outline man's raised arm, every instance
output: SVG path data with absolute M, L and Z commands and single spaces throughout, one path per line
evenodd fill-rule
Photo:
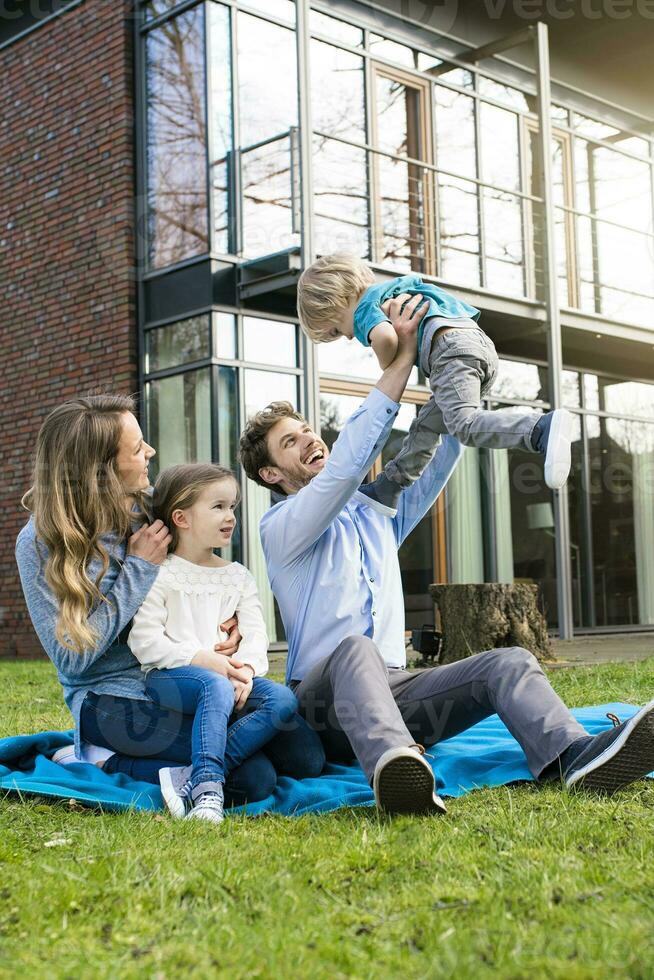
M 403 490 L 398 505 L 397 514 L 394 519 L 396 539 L 399 547 L 419 522 L 428 512 L 446 485 L 463 452 L 463 446 L 452 436 L 445 434 L 432 459 L 419 478 L 409 487 Z
M 398 335 L 398 354 L 390 366 L 384 371 L 375 388 L 348 420 L 336 441 L 322 471 L 281 506 L 265 513 L 260 525 L 262 542 L 266 555 L 274 555 L 276 564 L 287 564 L 295 560 L 314 544 L 334 520 L 357 489 L 388 438 L 398 409 L 398 405 L 415 361 L 417 345 L 417 332 L 421 316 L 415 312 L 421 300 L 420 296 L 411 297 L 403 312 L 400 307 L 408 297 L 404 294 L 394 299 L 390 311 L 390 317 Z

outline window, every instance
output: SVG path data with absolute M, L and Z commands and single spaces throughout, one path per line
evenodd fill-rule
M 582 309 L 629 322 L 650 324 L 654 315 L 654 239 L 652 221 L 651 163 L 628 156 L 619 151 L 631 147 L 637 152 L 645 152 L 647 141 L 627 138 L 613 127 L 577 116 L 577 129 L 585 135 L 608 139 L 615 144 L 615 149 L 575 136 L 574 147 L 576 207 L 585 214 L 576 216 L 576 235 L 579 264 L 579 304 Z
M 310 14 L 310 25 L 312 32 L 327 36 L 336 41 L 339 41 L 352 47 L 361 47 L 363 44 L 363 33 L 361 29 L 342 21 L 311 9 Z
M 230 251 L 231 238 L 229 224 L 229 154 L 233 147 L 232 110 L 231 33 L 229 8 L 212 2 L 207 5 L 209 48 L 210 107 L 211 111 L 210 128 L 211 145 L 209 149 L 211 187 L 213 212 L 213 231 L 212 250 L 225 254 Z
M 297 363 L 297 326 L 293 323 L 246 316 L 243 320 L 243 360 L 285 367 L 295 367 Z
M 238 15 L 238 62 L 241 154 L 241 175 L 243 202 L 243 254 L 252 257 L 279 251 L 297 243 L 292 219 L 291 128 L 297 125 L 297 99 L 295 37 L 292 31 L 240 11 Z M 275 71 L 267 71 L 262 85 L 262 66 L 270 63 L 274 57 Z
M 373 253 L 377 261 L 390 264 L 397 270 L 434 273 L 433 186 L 432 172 L 417 164 L 396 158 L 407 157 L 431 163 L 432 150 L 430 87 L 389 69 L 374 66 L 373 83 L 374 108 L 372 142 L 378 152 L 373 153 L 374 192 L 376 237 Z
M 146 334 L 144 370 L 146 374 L 152 373 L 172 367 L 210 357 L 210 348 L 209 313 L 157 328 L 149 330 Z
M 522 208 L 521 199 L 509 191 L 521 189 L 518 119 L 515 113 L 483 102 L 480 107 L 481 151 L 481 178 L 495 187 L 483 189 L 484 240 L 486 257 L 485 268 L 485 285 L 494 291 L 510 295 L 525 295 Z
M 310 42 L 312 117 L 314 130 L 329 136 L 337 136 L 365 143 L 365 108 L 363 58 L 315 39 Z
M 575 261 L 575 225 L 571 210 L 573 206 L 573 190 L 571 172 L 571 152 L 570 139 L 566 134 L 555 131 L 552 141 L 552 185 L 555 225 L 555 237 L 559 304 L 563 306 L 578 306 L 577 275 Z M 545 265 L 543 211 L 541 203 L 531 203 L 527 206 L 531 225 L 530 232 L 532 252 L 531 293 L 535 298 L 543 299 L 545 294 Z M 528 138 L 526 142 L 528 182 L 530 193 L 537 197 L 541 195 L 538 134 L 537 126 L 530 123 L 527 129 Z
M 204 6 L 199 5 L 167 21 L 146 36 L 147 103 L 148 261 L 154 268 L 168 265 L 208 250 L 205 99 L 204 45 Z
M 318 254 L 326 254 L 339 250 L 351 252 L 365 258 L 370 255 L 370 244 L 366 154 L 365 150 L 334 140 L 315 135 L 313 145 L 315 232 L 315 246 Z
M 352 252 L 363 257 L 369 257 L 369 220 L 366 151 L 339 141 L 339 138 L 365 143 L 366 135 L 363 58 L 314 39 L 311 43 L 311 91 L 314 134 L 313 143 L 313 180 L 316 250 L 320 254 L 341 250 Z
M 158 451 L 152 462 L 155 473 L 151 473 L 151 478 L 166 467 L 178 463 L 211 461 L 212 455 L 211 441 L 210 368 L 205 368 L 147 382 L 145 388 L 148 439 Z

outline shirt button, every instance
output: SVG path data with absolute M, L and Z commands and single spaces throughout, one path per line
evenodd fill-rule
M 373 618 L 376 614 L 376 612 L 374 609 L 372 612 L 372 613 Z
M 392 414 L 392 410 L 387 408 L 386 411 L 387 414 Z
M 375 579 L 374 578 L 370 578 L 369 581 L 372 583 L 374 583 Z

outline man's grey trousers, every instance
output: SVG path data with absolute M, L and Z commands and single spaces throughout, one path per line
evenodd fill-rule
M 535 657 L 525 649 L 515 647 L 490 650 L 454 663 L 413 672 L 386 667 L 372 639 L 356 635 L 345 638 L 334 651 L 311 668 L 301 681 L 290 681 L 305 719 L 320 734 L 328 759 L 351 760 L 355 755 L 371 783 L 378 758 L 388 749 L 418 743 L 427 747 L 457 734 L 496 712 L 523 749 L 531 772 L 536 779 L 576 739 L 588 734 L 553 690 Z

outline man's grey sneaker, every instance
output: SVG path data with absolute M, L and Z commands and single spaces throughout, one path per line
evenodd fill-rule
M 379 759 L 374 771 L 373 786 L 377 807 L 389 813 L 402 814 L 445 814 L 446 810 L 444 803 L 435 793 L 435 782 L 433 772 L 427 760 L 423 756 L 425 750 L 417 746 L 388 749 Z
M 202 820 L 214 823 L 221 823 L 224 819 L 224 799 L 222 791 L 220 792 L 210 792 L 202 793 L 194 803 L 191 810 L 187 815 L 186 819 Z
M 559 490 L 565 483 L 569 475 L 571 464 L 571 442 L 573 430 L 573 415 L 564 409 L 557 409 L 542 416 L 537 423 L 531 437 L 533 448 L 545 456 L 544 476 L 546 484 L 553 490 Z
M 564 774 L 565 785 L 569 788 L 575 786 L 611 793 L 654 772 L 654 699 L 629 720 L 595 736 L 570 764 Z
M 162 796 L 166 807 L 172 816 L 179 819 L 185 817 L 191 804 L 191 777 L 192 769 L 190 765 L 185 767 L 163 768 L 159 770 L 159 779 Z

